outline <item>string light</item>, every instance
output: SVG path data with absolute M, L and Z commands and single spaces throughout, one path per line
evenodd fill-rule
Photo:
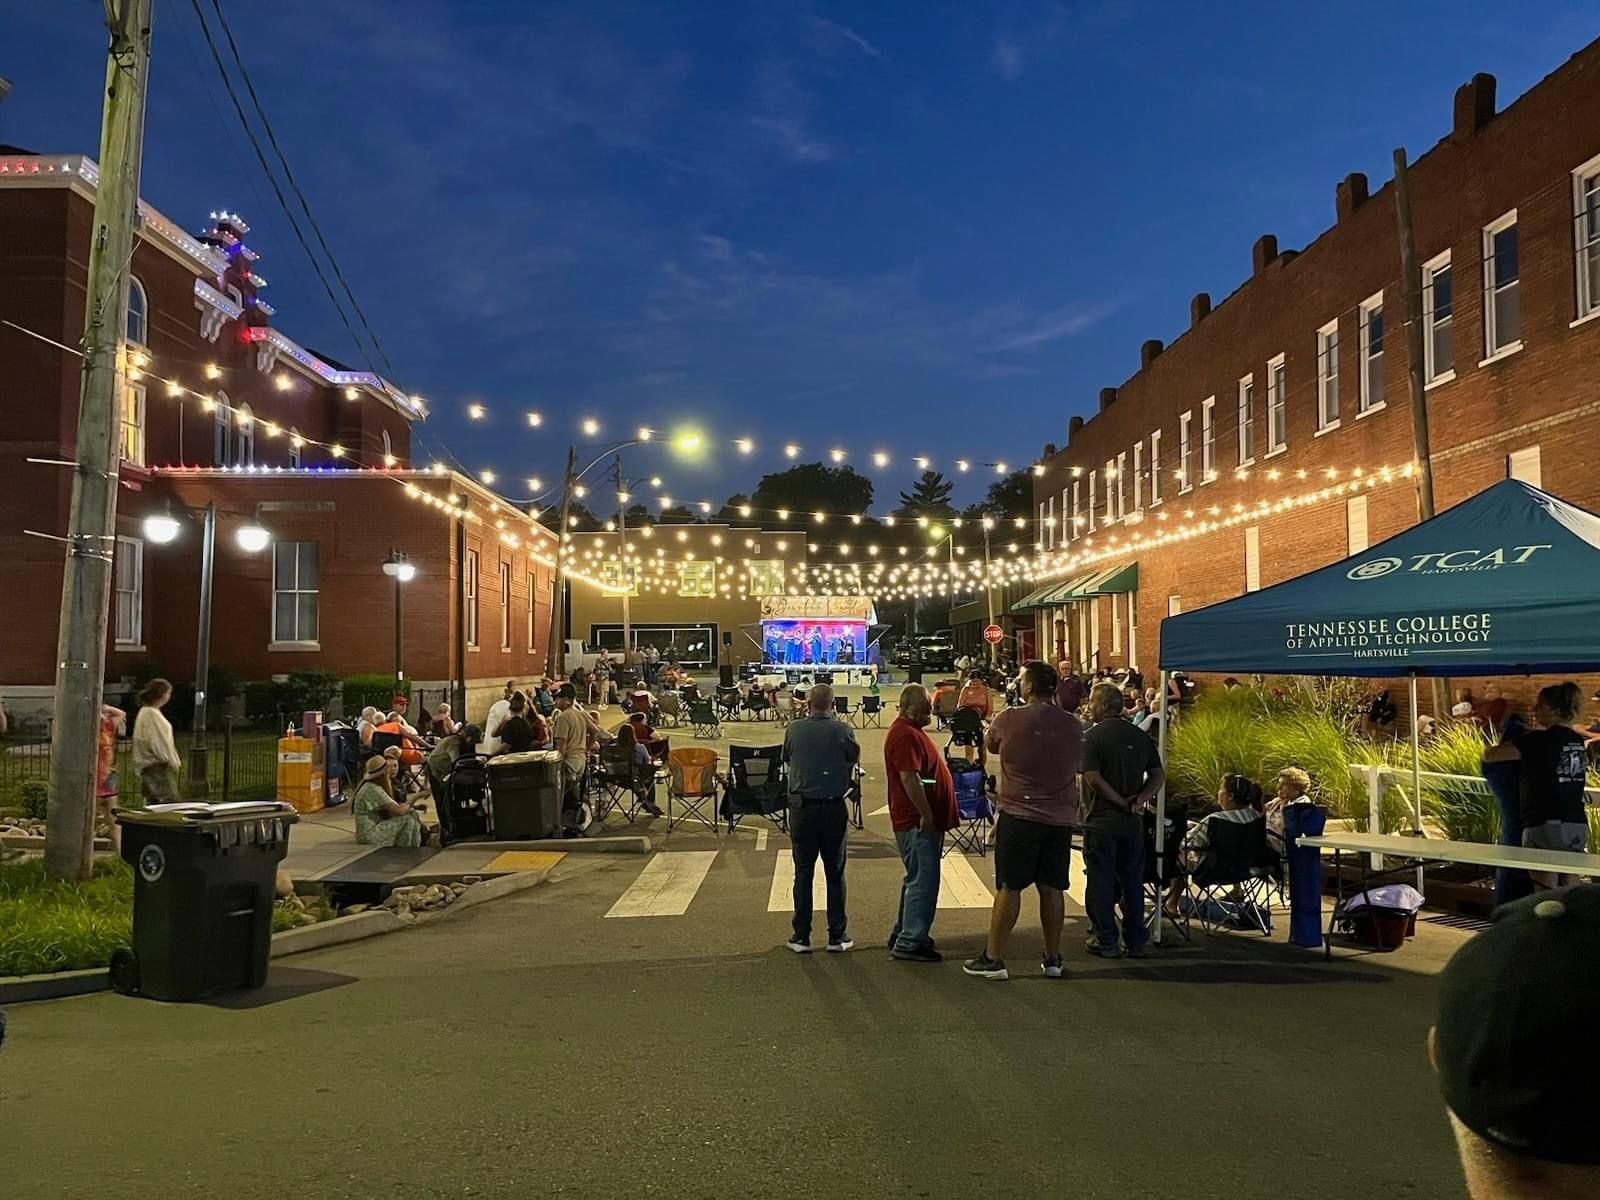
M 584 420 L 581 427 L 584 434 L 591 437 L 598 435 L 600 431 L 600 426 L 597 420 L 590 418 Z
M 526 419 L 527 425 L 531 428 L 539 428 L 543 422 L 542 414 L 536 411 L 530 411 L 526 413 Z
M 487 411 L 484 405 L 477 403 L 472 403 L 467 406 L 467 413 L 470 420 L 479 421 L 483 420 L 486 416 Z

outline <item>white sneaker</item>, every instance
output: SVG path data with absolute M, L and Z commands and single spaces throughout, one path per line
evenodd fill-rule
M 854 942 L 851 938 L 846 938 L 838 942 L 829 942 L 826 948 L 829 953 L 842 953 L 851 950 L 854 946 Z
M 797 954 L 809 954 L 813 951 L 809 942 L 802 942 L 792 937 L 786 943 L 787 948 Z

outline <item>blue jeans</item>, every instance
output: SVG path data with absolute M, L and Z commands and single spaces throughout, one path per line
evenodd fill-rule
M 1104 949 L 1114 949 L 1118 944 L 1118 927 L 1115 909 L 1120 904 L 1122 911 L 1122 941 L 1130 951 L 1142 948 L 1147 936 L 1144 920 L 1144 844 L 1142 828 L 1115 833 L 1087 829 L 1084 833 L 1084 858 L 1086 874 L 1086 910 L 1095 938 Z
M 935 917 L 940 886 L 942 834 L 910 830 L 896 831 L 894 835 L 905 871 L 895 926 L 891 934 L 892 948 L 907 950 L 932 947 L 931 926 Z

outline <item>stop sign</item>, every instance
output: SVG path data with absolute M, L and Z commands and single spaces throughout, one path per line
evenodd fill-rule
M 990 624 L 985 627 L 983 631 L 983 637 L 986 642 L 992 645 L 997 645 L 1003 641 L 1004 637 L 1003 629 L 998 624 Z

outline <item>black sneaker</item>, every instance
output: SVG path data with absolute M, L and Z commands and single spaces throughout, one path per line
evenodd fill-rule
M 1007 969 L 1004 962 L 990 959 L 985 952 L 981 952 L 978 956 L 965 962 L 962 970 L 970 976 L 1003 981 L 1009 978 Z
M 1097 939 L 1091 938 L 1086 942 L 1085 951 L 1092 956 L 1114 959 L 1122 957 L 1122 952 L 1120 946 L 1105 947 Z
M 894 948 L 891 952 L 893 958 L 902 961 L 921 963 L 938 963 L 943 961 L 942 954 L 931 946 L 917 946 L 904 949 Z
M 1141 959 L 1149 957 L 1149 950 L 1147 944 L 1141 943 L 1140 945 L 1127 947 L 1125 951 L 1125 957 L 1132 959 Z
M 1065 977 L 1065 971 L 1062 956 L 1058 954 L 1052 957 L 1043 957 L 1041 964 L 1042 975 L 1047 978 L 1057 979 Z
M 787 948 L 797 954 L 810 954 L 812 951 L 809 941 L 804 941 L 796 937 L 791 937 L 786 943 Z
M 855 946 L 854 940 L 846 936 L 835 939 L 830 939 L 825 946 L 828 953 L 842 953 L 847 952 Z

